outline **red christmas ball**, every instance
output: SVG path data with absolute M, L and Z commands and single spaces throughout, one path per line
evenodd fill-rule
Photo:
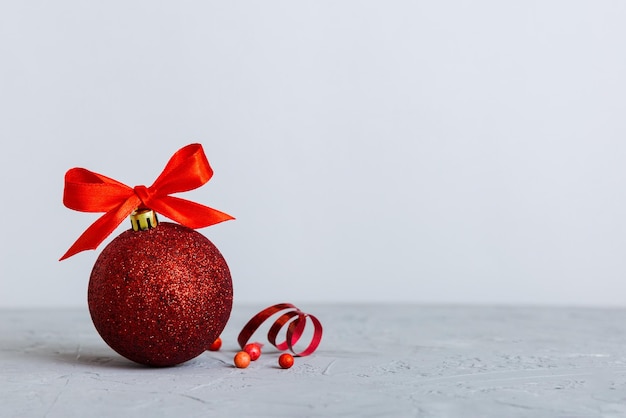
M 292 367 L 294 363 L 294 358 L 291 354 L 287 353 L 284 353 L 280 355 L 278 362 L 280 367 L 284 369 L 287 369 Z
M 235 367 L 240 368 L 247 368 L 250 364 L 251 359 L 248 353 L 244 351 L 240 351 L 235 355 L 234 359 L 234 363 Z
M 225 327 L 231 313 L 233 293 L 231 277 L 227 264 L 217 248 L 204 236 L 192 229 L 177 224 L 162 222 L 152 229 L 141 231 L 128 230 L 117 237 L 102 251 L 95 264 L 91 274 L 88 290 L 88 304 L 93 323 L 104 341 L 114 350 L 123 356 L 138 363 L 153 366 L 171 366 L 185 362 L 201 354 L 218 338 Z
M 208 348 L 209 351 L 219 351 L 222 345 L 222 341 L 220 337 L 218 337 Z
M 249 354 L 251 361 L 256 361 L 261 355 L 261 348 L 258 344 L 254 343 L 251 343 L 246 345 L 242 350 Z

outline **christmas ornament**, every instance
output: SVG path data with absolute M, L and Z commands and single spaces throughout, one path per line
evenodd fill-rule
M 194 358 L 206 350 L 218 339 L 230 316 L 233 294 L 231 277 L 227 264 L 217 248 L 205 237 L 194 230 L 233 218 L 227 214 L 190 201 L 170 196 L 170 194 L 194 189 L 208 182 L 213 173 L 200 144 L 191 144 L 175 153 L 151 187 L 139 186 L 132 188 L 107 177 L 81 168 L 70 169 L 65 176 L 64 204 L 71 209 L 87 212 L 106 212 L 103 216 L 88 228 L 70 248 L 61 260 L 88 249 L 94 249 L 130 214 L 132 229 L 124 232 L 108 244 L 98 258 L 91 273 L 88 291 L 88 305 L 94 325 L 106 343 L 124 357 L 139 363 L 154 366 L 172 366 Z M 179 223 L 159 223 L 155 211 Z
M 234 360 L 234 365 L 238 368 L 246 368 L 250 365 L 251 359 L 248 353 L 244 351 L 240 351 L 235 355 Z
M 284 353 L 279 356 L 278 362 L 280 367 L 284 369 L 287 369 L 292 367 L 294 363 L 294 358 L 291 354 L 287 353 Z
M 250 343 L 243 347 L 243 352 L 244 351 L 249 354 L 251 361 L 256 361 L 261 355 L 261 348 L 258 344 L 254 343 Z
M 222 340 L 219 336 L 208 348 L 209 351 L 219 351 L 222 345 Z

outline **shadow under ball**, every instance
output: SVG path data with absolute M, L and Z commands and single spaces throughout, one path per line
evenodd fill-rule
M 131 230 L 125 231 L 107 245 L 98 258 L 91 273 L 88 290 L 88 303 L 91 316 L 96 329 L 107 344 L 119 354 L 135 362 L 152 366 L 173 366 L 195 358 L 203 352 L 219 337 L 226 325 L 232 309 L 233 288 L 229 269 L 221 253 L 206 237 L 192 229 L 173 223 L 162 222 L 152 229 L 135 231 Z

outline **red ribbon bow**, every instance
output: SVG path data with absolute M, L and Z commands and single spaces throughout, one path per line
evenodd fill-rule
M 132 188 L 105 176 L 82 168 L 72 168 L 66 173 L 63 201 L 64 205 L 71 209 L 84 212 L 106 212 L 81 235 L 60 260 L 68 258 L 82 251 L 96 248 L 127 217 L 135 210 L 141 207 L 149 208 L 185 226 L 195 229 L 208 226 L 234 218 L 229 215 L 211 208 L 185 199 L 169 196 L 173 193 L 189 191 L 197 188 L 208 182 L 214 174 L 200 144 L 190 144 L 177 151 L 171 158 L 160 175 L 150 187 L 140 185 Z

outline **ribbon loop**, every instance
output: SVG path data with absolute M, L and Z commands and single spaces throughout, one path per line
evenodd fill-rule
M 244 326 L 239 335 L 237 340 L 241 348 L 245 347 L 252 336 L 263 323 L 271 317 L 280 312 L 286 311 L 279 316 L 270 327 L 267 335 L 268 341 L 280 351 L 289 350 L 296 356 L 301 357 L 312 354 L 317 348 L 321 342 L 323 330 L 320 322 L 315 316 L 303 312 L 293 305 L 289 303 L 280 303 L 269 307 L 261 311 L 251 318 Z M 312 338 L 308 346 L 302 351 L 297 353 L 294 347 L 303 335 L 307 320 L 310 319 L 314 327 Z M 285 342 L 276 342 L 278 335 L 285 325 L 287 326 Z
M 208 226 L 235 218 L 227 214 L 194 202 L 170 196 L 170 194 L 192 190 L 206 184 L 212 176 L 213 172 L 200 144 L 190 144 L 180 149 L 172 156 L 155 182 L 149 187 L 141 185 L 132 188 L 115 180 L 83 168 L 71 168 L 66 174 L 63 201 L 65 206 L 71 209 L 84 212 L 106 212 L 81 235 L 60 260 L 68 258 L 82 251 L 96 248 L 127 217 L 142 204 L 151 209 L 183 225 L 194 229 Z

